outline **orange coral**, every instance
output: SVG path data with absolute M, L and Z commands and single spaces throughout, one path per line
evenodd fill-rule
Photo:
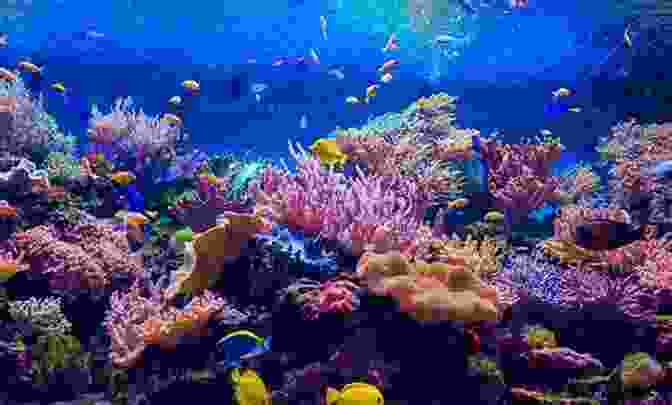
M 256 233 L 267 230 L 269 225 L 257 214 L 245 214 L 227 213 L 219 224 L 200 234 L 194 235 L 193 242 L 187 242 L 186 249 L 187 258 L 183 267 L 176 272 L 174 284 L 166 291 L 166 299 L 171 300 L 181 292 L 197 294 L 207 288 L 219 278 L 227 262 L 231 262 L 239 257 L 248 240 L 252 239 Z
M 360 261 L 357 271 L 369 290 L 376 294 L 392 296 L 396 299 L 401 310 L 408 313 L 418 321 L 462 320 L 471 322 L 497 319 L 496 290 L 484 285 L 474 272 L 469 269 L 465 262 L 458 258 L 451 264 L 443 263 L 435 263 L 429 264 L 421 262 L 412 264 L 399 252 L 391 252 L 387 254 L 365 254 Z

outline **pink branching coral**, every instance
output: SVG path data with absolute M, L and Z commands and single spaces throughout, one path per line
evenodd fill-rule
M 364 175 L 360 171 L 360 177 L 350 181 L 341 174 L 323 169 L 317 159 L 307 156 L 302 150 L 298 152 L 291 148 L 292 155 L 297 159 L 298 167 L 297 173 L 282 172 L 269 168 L 263 174 L 260 181 L 253 186 L 257 193 L 257 209 L 269 215 L 275 222 L 288 225 L 290 229 L 300 230 L 310 235 L 318 235 L 330 240 L 341 241 L 357 255 L 360 246 L 370 244 L 392 249 L 407 250 L 413 245 L 425 211 L 432 201 L 423 198 L 415 182 L 402 178 L 387 179 L 382 177 Z M 386 230 L 384 236 L 379 230 Z M 360 240 L 370 237 L 374 240 Z
M 550 175 L 550 166 L 553 161 L 558 159 L 564 147 L 556 142 L 547 142 L 535 144 L 502 144 L 494 138 L 483 138 L 481 142 L 482 158 L 487 161 L 489 172 L 489 188 L 499 205 L 503 208 L 509 208 L 526 214 L 529 209 L 539 208 L 546 200 L 556 199 L 560 180 L 556 177 Z
M 143 323 L 147 320 L 156 317 L 161 312 L 163 305 L 160 292 L 155 289 L 146 290 L 136 281 L 127 292 L 114 291 L 110 299 L 110 308 L 106 313 L 103 325 L 111 339 L 110 358 L 114 366 L 121 368 L 130 368 L 138 363 L 146 346 L 144 335 Z
M 94 106 L 90 120 L 89 139 L 94 153 L 102 153 L 108 160 L 126 160 L 134 157 L 137 163 L 136 171 L 141 171 L 146 163 L 152 160 L 172 160 L 175 156 L 175 146 L 181 136 L 181 129 L 177 126 L 159 118 L 147 116 L 142 110 L 137 111 L 133 109 L 133 100 L 129 97 L 118 99 L 108 114 L 103 114 Z
M 658 302 L 654 289 L 640 284 L 639 275 L 635 273 L 627 275 L 612 275 L 603 271 L 569 271 L 562 274 L 560 286 L 560 295 L 562 304 L 579 307 L 587 304 L 596 303 L 613 305 L 631 318 L 652 321 L 655 316 Z
M 114 291 L 110 301 L 110 308 L 106 313 L 104 325 L 108 334 L 111 338 L 111 345 L 110 358 L 115 366 L 121 368 L 131 368 L 138 364 L 147 345 L 156 344 L 165 349 L 174 349 L 182 337 L 187 336 L 199 335 L 213 315 L 224 307 L 225 301 L 221 298 L 208 291 L 192 299 L 188 305 L 181 309 L 170 306 L 162 300 L 163 294 L 157 286 L 150 283 L 149 288 L 144 288 L 136 281 L 127 292 Z

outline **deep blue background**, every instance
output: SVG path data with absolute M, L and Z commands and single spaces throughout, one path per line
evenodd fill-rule
M 162 2 L 59 2 L 47 4 L 37 0 L 29 7 L 19 0 L 17 7 L 27 15 L 3 22 L 10 35 L 10 47 L 0 50 L 0 65 L 13 66 L 24 56 L 45 64 L 45 84 L 61 80 L 72 90 L 68 106 L 58 95 L 47 92 L 47 108 L 67 130 L 84 138 L 87 115 L 94 102 L 106 110 L 116 97 L 131 95 L 148 114 L 162 113 L 170 96 L 180 93 L 179 82 L 191 78 L 199 80 L 204 91 L 186 113 L 185 124 L 195 144 L 207 150 L 249 151 L 272 158 L 286 156 L 288 138 L 306 144 L 338 127 L 361 126 L 370 116 L 399 111 L 421 95 L 442 91 L 460 97 L 458 123 L 487 132 L 498 129 L 510 143 L 548 128 L 583 159 L 589 159 L 597 141 L 617 121 L 633 113 L 645 121 L 668 119 L 665 109 L 668 93 L 661 49 L 650 49 L 635 35 L 637 52 L 620 49 L 628 14 L 612 6 L 625 2 L 531 0 L 529 10 L 482 18 L 477 40 L 454 61 L 442 60 L 438 67 L 443 76 L 431 85 L 424 77 L 434 68 L 431 50 L 412 47 L 424 38 L 409 31 L 400 12 L 383 6 L 392 2 L 343 0 L 323 1 L 307 0 L 303 2 L 288 0 L 252 3 Z M 398 56 L 403 61 L 391 83 L 383 88 L 370 106 L 347 106 L 344 97 L 361 94 L 369 81 L 377 79 L 375 68 L 387 58 L 380 50 L 391 29 L 399 33 L 402 49 Z M 259 105 L 249 93 L 239 100 L 230 99 L 230 79 L 235 75 L 245 75 L 247 83 L 262 82 L 270 86 Z M 550 92 L 562 86 L 572 88 L 576 94 L 566 102 L 584 108 L 582 113 L 547 114 Z M 323 63 L 301 73 L 291 66 L 271 67 L 274 57 L 307 55 L 310 47 L 317 50 Z M 319 29 L 319 15 L 329 16 L 329 41 L 322 40 Z M 342 66 L 346 78 L 340 82 L 326 73 L 330 66 Z M 84 33 L 92 29 L 104 34 L 104 38 L 88 39 Z M 308 129 L 298 128 L 302 113 L 309 117 Z

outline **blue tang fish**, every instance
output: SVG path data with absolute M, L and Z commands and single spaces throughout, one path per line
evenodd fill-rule
M 226 370 L 232 368 L 237 368 L 241 367 L 241 360 L 248 359 L 269 351 L 271 344 L 271 336 L 265 339 L 248 330 L 240 330 L 228 334 L 217 342 L 217 350 L 224 354 L 224 359 L 216 364 Z

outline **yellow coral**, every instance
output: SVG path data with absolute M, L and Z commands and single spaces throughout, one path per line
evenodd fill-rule
M 243 248 L 250 239 L 265 226 L 261 217 L 257 214 L 238 214 L 230 213 L 225 216 L 219 224 L 212 227 L 203 233 L 194 235 L 192 242 L 185 242 L 185 264 L 175 273 L 175 277 L 171 287 L 167 289 L 165 297 L 169 300 L 173 299 L 176 295 L 182 293 L 197 294 L 214 284 L 219 278 L 226 263 L 233 261 L 241 255 Z

